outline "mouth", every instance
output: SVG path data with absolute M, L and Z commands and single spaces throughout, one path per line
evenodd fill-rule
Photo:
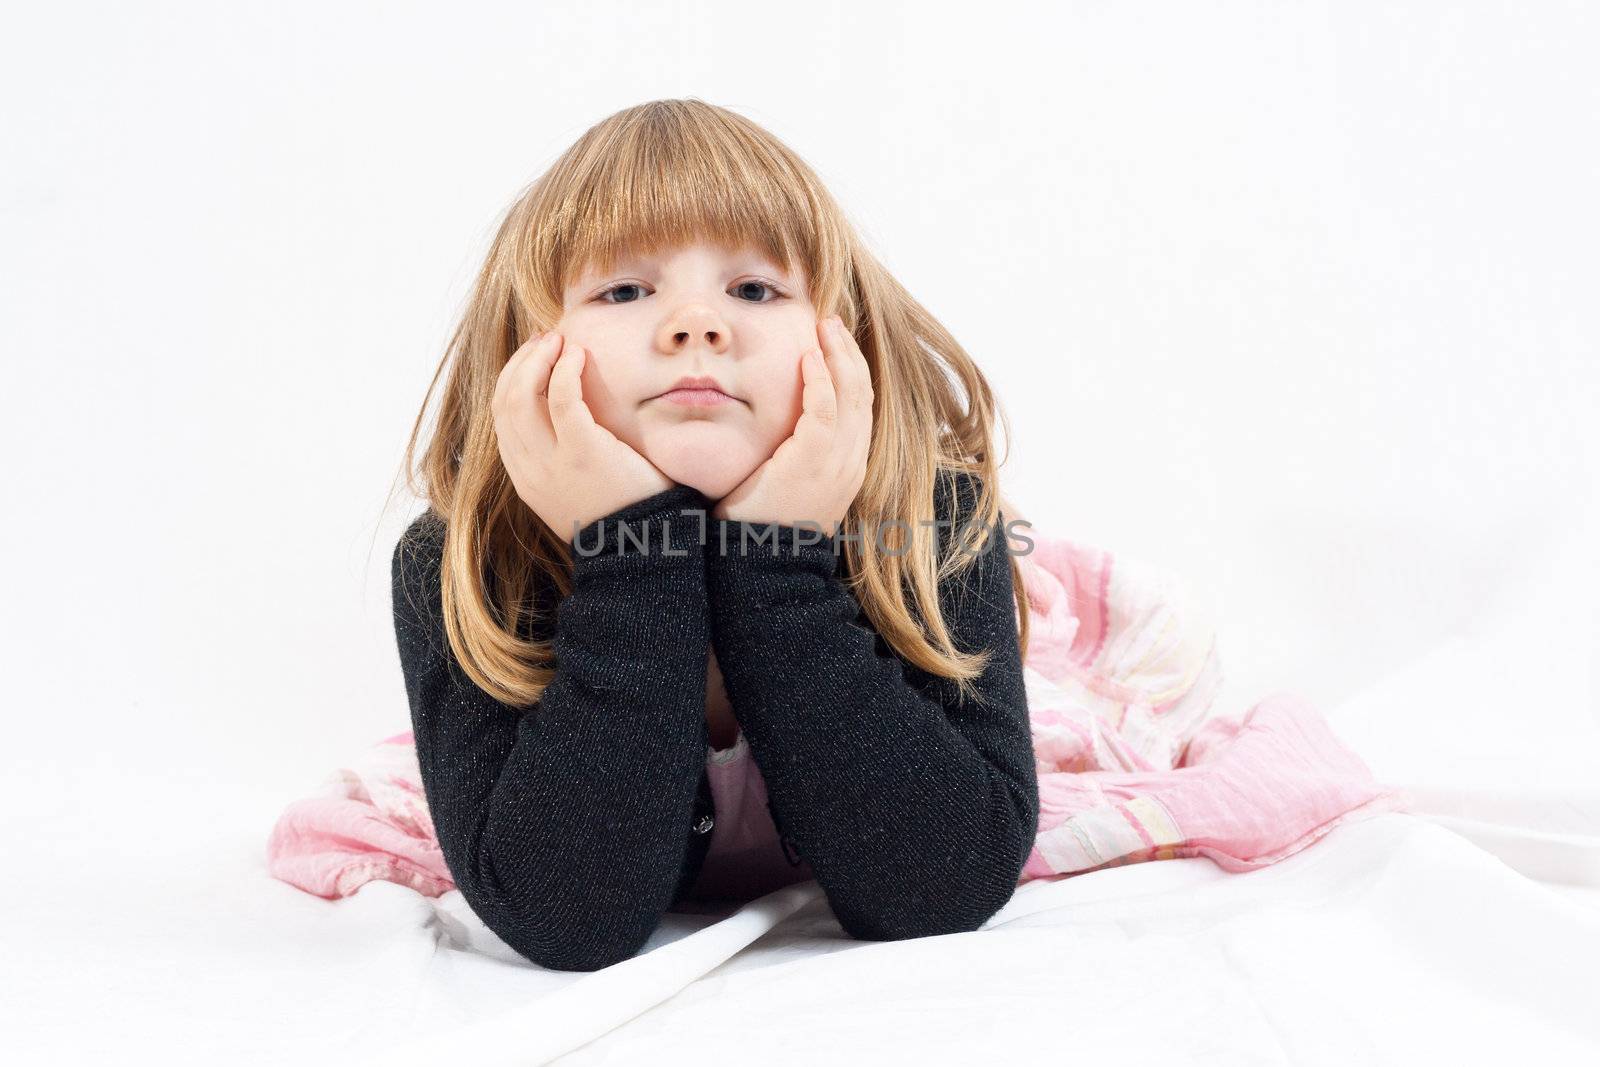
M 715 407 L 735 402 L 735 398 L 715 388 L 695 387 L 673 389 L 660 395 L 656 399 L 683 406 L 701 408 Z

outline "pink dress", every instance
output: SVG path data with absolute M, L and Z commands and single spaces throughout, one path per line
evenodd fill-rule
M 815 876 L 803 858 L 793 865 L 783 846 L 768 807 L 768 795 L 764 780 L 741 729 L 732 747 L 719 750 L 707 745 L 707 770 L 716 807 L 712 839 L 700 873 L 688 897 L 695 900 L 752 899 Z

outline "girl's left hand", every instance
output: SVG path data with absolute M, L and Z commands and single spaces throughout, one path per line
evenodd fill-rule
M 801 362 L 803 381 L 803 410 L 793 432 L 764 463 L 711 509 L 713 518 L 794 526 L 815 522 L 826 537 L 841 523 L 864 482 L 872 427 L 874 395 L 868 362 L 838 316 L 830 316 L 817 324 L 822 348 L 808 350 Z

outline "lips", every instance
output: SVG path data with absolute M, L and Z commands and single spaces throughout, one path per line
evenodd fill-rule
M 736 402 L 734 398 L 716 388 L 679 388 L 668 391 L 657 398 L 675 404 L 693 407 L 711 407 Z
M 686 376 L 679 379 L 669 387 L 667 391 L 661 395 L 666 396 L 678 391 L 714 391 L 732 399 L 732 395 L 714 377 L 701 375 L 702 376 Z

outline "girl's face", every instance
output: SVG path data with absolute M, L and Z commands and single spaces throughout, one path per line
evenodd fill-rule
M 801 355 L 817 343 L 817 313 L 810 301 L 805 277 L 796 277 L 755 250 L 727 251 L 707 244 L 697 244 L 621 262 L 607 275 L 584 268 L 565 291 L 563 316 L 554 328 L 569 342 L 587 348 L 590 357 L 583 375 L 583 395 L 596 421 L 678 483 L 695 487 L 715 502 L 730 493 L 790 436 L 802 411 Z M 731 398 L 709 406 L 685 404 L 663 396 L 683 377 L 710 377 Z

